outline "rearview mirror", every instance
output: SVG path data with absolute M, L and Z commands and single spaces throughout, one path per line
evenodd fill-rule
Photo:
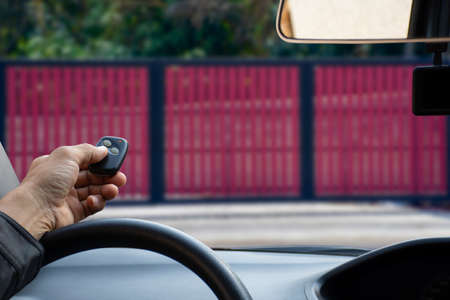
M 341 44 L 407 42 L 450 42 L 449 17 L 449 0 L 305 0 L 281 0 L 277 18 L 277 31 L 280 37 L 287 42 L 300 43 L 334 43 Z

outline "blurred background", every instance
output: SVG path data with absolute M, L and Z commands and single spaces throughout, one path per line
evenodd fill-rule
M 411 238 L 450 235 L 450 216 L 445 209 L 449 193 L 448 119 L 444 117 L 414 117 L 411 110 L 412 71 L 416 65 L 432 64 L 423 44 L 356 45 L 292 45 L 282 42 L 275 33 L 275 21 L 278 2 L 271 0 L 135 0 L 19 1 L 7 0 L 0 3 L 0 135 L 20 179 L 24 176 L 33 158 L 47 153 L 59 145 L 87 142 L 95 144 L 102 135 L 124 136 L 131 145 L 123 168 L 129 179 L 119 198 L 95 217 L 135 217 L 162 222 L 186 231 L 211 246 L 345 245 L 359 247 L 375 247 Z
M 76 0 L 59 1 L 55 0 L 32 0 L 18 1 L 6 0 L 0 3 L 0 15 L 2 22 L 0 56 L 10 58 L 57 59 L 94 59 L 166 57 L 193 58 L 219 57 L 287 57 L 302 58 L 338 56 L 349 57 L 394 56 L 411 57 L 426 56 L 425 48 L 422 44 L 362 45 L 289 45 L 279 39 L 275 30 L 275 20 L 279 1 L 269 0 L 180 0 L 116 0 L 112 1 Z

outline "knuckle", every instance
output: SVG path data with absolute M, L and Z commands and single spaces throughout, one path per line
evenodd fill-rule
M 83 143 L 79 145 L 81 146 L 80 147 L 85 150 L 89 151 L 95 148 L 94 147 L 94 146 L 88 143 Z
M 69 146 L 61 146 L 57 148 L 51 153 L 58 156 L 63 156 L 68 157 L 72 155 L 72 151 Z
M 32 161 L 31 166 L 36 166 L 40 164 L 45 161 L 48 157 L 48 155 L 42 155 L 44 156 L 40 156 L 36 158 Z
M 91 158 L 94 153 L 95 147 L 92 145 L 88 143 L 84 143 L 79 145 L 79 148 L 83 154 L 83 156 L 85 156 L 87 155 L 89 159 Z

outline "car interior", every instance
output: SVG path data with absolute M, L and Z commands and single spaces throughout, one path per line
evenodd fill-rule
M 68 300 L 75 299 L 219 299 L 223 300 L 278 299 L 332 300 L 371 299 L 406 299 L 431 300 L 450 299 L 450 238 L 431 238 L 408 241 L 368 251 L 341 247 L 312 247 L 294 251 L 288 248 L 212 249 L 195 238 L 177 229 L 159 223 L 134 219 L 104 219 L 83 222 L 51 232 L 42 239 L 45 250 L 45 265 L 35 280 L 12 298 L 17 300 L 60 299 Z M 450 94 L 447 83 L 450 79 L 450 67 L 443 64 L 442 54 L 446 52 L 450 36 L 449 16 L 450 8 L 448 0 L 314 0 L 281 0 L 274 28 L 282 40 L 295 44 L 338 44 L 427 43 L 430 65 L 416 67 L 413 74 L 412 114 L 425 116 L 450 114 Z M 17 177 L 10 175 L 15 186 Z

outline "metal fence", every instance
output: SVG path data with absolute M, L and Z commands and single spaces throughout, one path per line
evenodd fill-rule
M 411 114 L 412 66 L 401 66 L 384 65 L 380 66 L 318 66 L 315 71 L 315 79 L 316 85 L 314 107 L 315 115 L 315 187 L 317 195 L 444 195 L 447 191 L 447 140 L 446 119 L 442 117 L 416 117 Z
M 129 139 L 129 154 L 123 167 L 130 180 L 121 193 L 122 200 L 178 201 L 195 200 L 259 200 L 332 198 L 337 199 L 371 199 L 391 197 L 408 200 L 425 199 L 444 199 L 448 194 L 448 141 L 447 119 L 443 117 L 414 117 L 411 112 L 411 94 L 412 68 L 424 61 L 320 61 L 204 60 L 198 61 L 157 60 L 121 62 L 88 62 L 8 61 L 0 63 L 1 101 L 0 113 L 4 121 L 0 126 L 0 134 L 19 177 L 23 177 L 33 157 L 43 154 L 60 145 L 84 142 L 94 143 L 102 135 L 118 135 Z
M 220 197 L 251 196 L 295 196 L 299 194 L 299 137 L 298 122 L 299 118 L 298 83 L 299 74 L 297 67 L 253 66 L 169 66 L 166 71 L 165 135 L 166 143 L 166 191 L 168 197 L 201 197 L 216 196 Z
M 61 145 L 70 145 L 85 142 L 95 143 L 103 135 L 125 136 L 130 142 L 129 154 L 123 165 L 124 170 L 132 175 L 122 192 L 125 197 L 135 199 L 148 199 L 149 174 L 148 111 L 148 70 L 142 67 L 105 67 L 31 66 L 21 65 L 7 67 L 6 72 L 7 91 L 6 128 L 6 142 L 8 154 L 19 178 L 23 178 L 33 158 L 48 153 L 53 149 Z

